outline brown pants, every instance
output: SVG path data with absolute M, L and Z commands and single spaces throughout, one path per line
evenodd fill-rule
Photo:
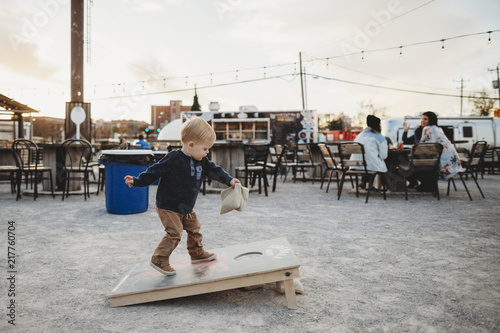
M 201 225 L 194 211 L 190 214 L 186 216 L 172 211 L 156 207 L 156 210 L 164 227 L 166 233 L 155 250 L 152 260 L 159 257 L 168 258 L 180 242 L 183 230 L 186 230 L 187 234 L 187 248 L 190 256 L 195 257 L 203 252 L 202 235 L 200 232 Z

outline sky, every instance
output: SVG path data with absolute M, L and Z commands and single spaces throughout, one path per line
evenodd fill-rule
M 367 112 L 360 106 L 370 104 L 385 117 L 401 117 L 431 110 L 443 116 L 459 116 L 461 108 L 464 115 L 470 113 L 473 105 L 468 98 L 460 99 L 462 79 L 464 96 L 471 96 L 483 90 L 491 97 L 498 98 L 498 91 L 492 88 L 500 61 L 500 0 L 309 0 L 92 0 L 87 18 L 84 100 L 91 103 L 93 119 L 130 119 L 150 121 L 151 105 L 168 105 L 170 100 L 181 100 L 184 105 L 192 105 L 195 84 L 202 110 L 207 111 L 210 102 L 219 102 L 221 111 L 237 111 L 240 106 L 253 105 L 262 111 L 310 109 L 323 113 L 343 114 L 353 117 L 360 112 Z M 41 116 L 65 118 L 65 103 L 70 101 L 70 0 L 1 0 L 0 8 L 0 93 L 40 111 Z M 299 53 L 301 56 L 304 75 L 301 86 Z

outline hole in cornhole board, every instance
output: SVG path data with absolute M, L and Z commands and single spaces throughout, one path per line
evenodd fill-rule
M 250 261 L 258 258 L 262 256 L 264 254 L 261 252 L 247 252 L 234 257 L 234 260 L 239 261 Z

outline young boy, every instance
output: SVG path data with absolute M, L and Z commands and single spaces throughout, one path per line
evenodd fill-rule
M 136 186 L 141 187 L 148 186 L 160 178 L 156 199 L 156 209 L 166 232 L 152 256 L 150 264 L 153 268 L 166 275 L 175 275 L 175 269 L 169 264 L 169 257 L 180 241 L 183 230 L 187 231 L 187 247 L 192 263 L 216 260 L 216 254 L 205 251 L 202 244 L 202 235 L 200 231 L 201 225 L 193 209 L 202 183 L 202 175 L 232 187 L 241 181 L 232 177 L 221 167 L 208 160 L 207 155 L 215 140 L 215 133 L 212 127 L 202 118 L 192 117 L 181 126 L 181 139 L 183 146 L 181 150 L 172 151 L 159 161 L 151 166 L 137 177 L 127 175 L 124 180 L 129 187 Z

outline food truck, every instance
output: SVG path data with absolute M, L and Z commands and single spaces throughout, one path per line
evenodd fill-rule
M 264 142 L 272 145 L 281 144 L 310 143 L 317 142 L 318 134 L 318 119 L 316 110 L 274 111 L 255 111 L 241 110 L 239 111 L 212 111 L 208 112 L 198 111 L 189 111 L 181 113 L 182 119 L 186 119 L 194 115 L 203 118 L 213 127 L 216 134 L 216 143 L 233 142 L 255 143 Z

